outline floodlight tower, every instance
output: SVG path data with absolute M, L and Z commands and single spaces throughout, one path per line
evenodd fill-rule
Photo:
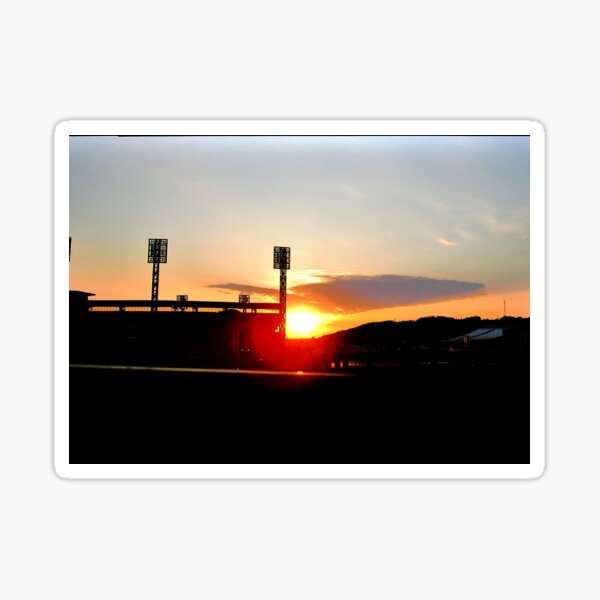
M 274 258 L 273 269 L 280 269 L 280 287 L 279 302 L 280 306 L 279 313 L 279 331 L 283 340 L 286 338 L 286 318 L 287 272 L 290 268 L 291 260 L 291 254 L 290 247 L 284 247 L 274 246 Z
M 179 294 L 181 295 L 177 295 L 176 300 L 177 304 L 174 308 L 174 310 L 178 310 L 185 311 L 189 296 L 187 295 Z
M 152 313 L 157 311 L 158 292 L 159 280 L 159 263 L 167 263 L 167 253 L 168 239 L 155 239 L 151 238 L 148 242 L 148 258 L 147 262 L 153 264 L 152 281 L 152 289 L 151 298 L 152 304 L 151 309 Z
M 250 300 L 250 295 L 248 294 L 239 294 L 239 304 L 242 305 L 242 314 L 246 314 L 247 310 L 247 306 L 245 305 L 249 304 Z

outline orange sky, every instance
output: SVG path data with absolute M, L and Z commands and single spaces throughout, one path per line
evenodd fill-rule
M 506 312 L 507 316 L 524 317 L 530 317 L 530 295 L 528 291 L 509 293 L 503 295 L 487 294 L 482 296 L 421 305 L 407 306 L 381 309 L 342 316 L 320 313 L 316 313 L 320 319 L 315 325 L 314 331 L 308 335 L 294 332 L 290 327 L 288 318 L 288 336 L 293 338 L 318 336 L 354 327 L 369 322 L 392 320 L 400 321 L 407 320 L 413 320 L 429 316 L 444 316 L 456 318 L 464 318 L 474 316 L 479 316 L 485 319 L 497 319 L 503 316 L 504 305 L 506 301 Z M 299 307 L 291 312 L 313 312 Z
M 272 269 L 273 245 L 292 247 L 292 265 L 288 279 L 290 312 L 299 311 L 302 303 L 324 316 L 312 332 L 317 335 L 374 321 L 414 319 L 427 316 L 499 318 L 505 301 L 508 315 L 529 317 L 529 141 L 527 137 L 400 137 L 237 137 L 129 138 L 86 136 L 70 139 L 70 234 L 73 238 L 69 288 L 95 293 L 98 299 L 150 299 L 152 267 L 146 261 L 148 238 L 169 238 L 168 264 L 161 265 L 159 298 L 168 300 L 185 293 L 192 300 L 236 300 L 239 292 L 250 292 L 252 301 L 273 301 L 277 299 L 278 273 Z

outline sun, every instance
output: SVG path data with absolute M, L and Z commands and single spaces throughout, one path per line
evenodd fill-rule
M 289 337 L 298 338 L 312 336 L 320 324 L 322 320 L 320 316 L 314 313 L 303 311 L 296 311 L 287 313 L 287 333 Z

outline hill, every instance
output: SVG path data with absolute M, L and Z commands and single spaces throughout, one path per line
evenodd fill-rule
M 503 362 L 517 360 L 521 362 L 528 360 L 529 340 L 529 318 L 507 317 L 490 320 L 475 316 L 462 319 L 438 316 L 400 322 L 392 321 L 374 322 L 309 340 L 288 340 L 288 349 L 291 368 L 329 369 L 334 368 L 356 368 L 370 366 L 395 366 L 411 363 L 482 361 Z M 484 333 L 489 330 L 489 335 L 465 337 L 474 332 Z

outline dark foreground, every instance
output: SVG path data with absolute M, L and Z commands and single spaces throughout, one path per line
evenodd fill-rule
M 529 463 L 529 368 L 514 366 L 491 366 L 425 365 L 344 377 L 286 374 L 129 370 L 70 367 L 70 463 L 200 463 L 204 464 L 377 463 Z

